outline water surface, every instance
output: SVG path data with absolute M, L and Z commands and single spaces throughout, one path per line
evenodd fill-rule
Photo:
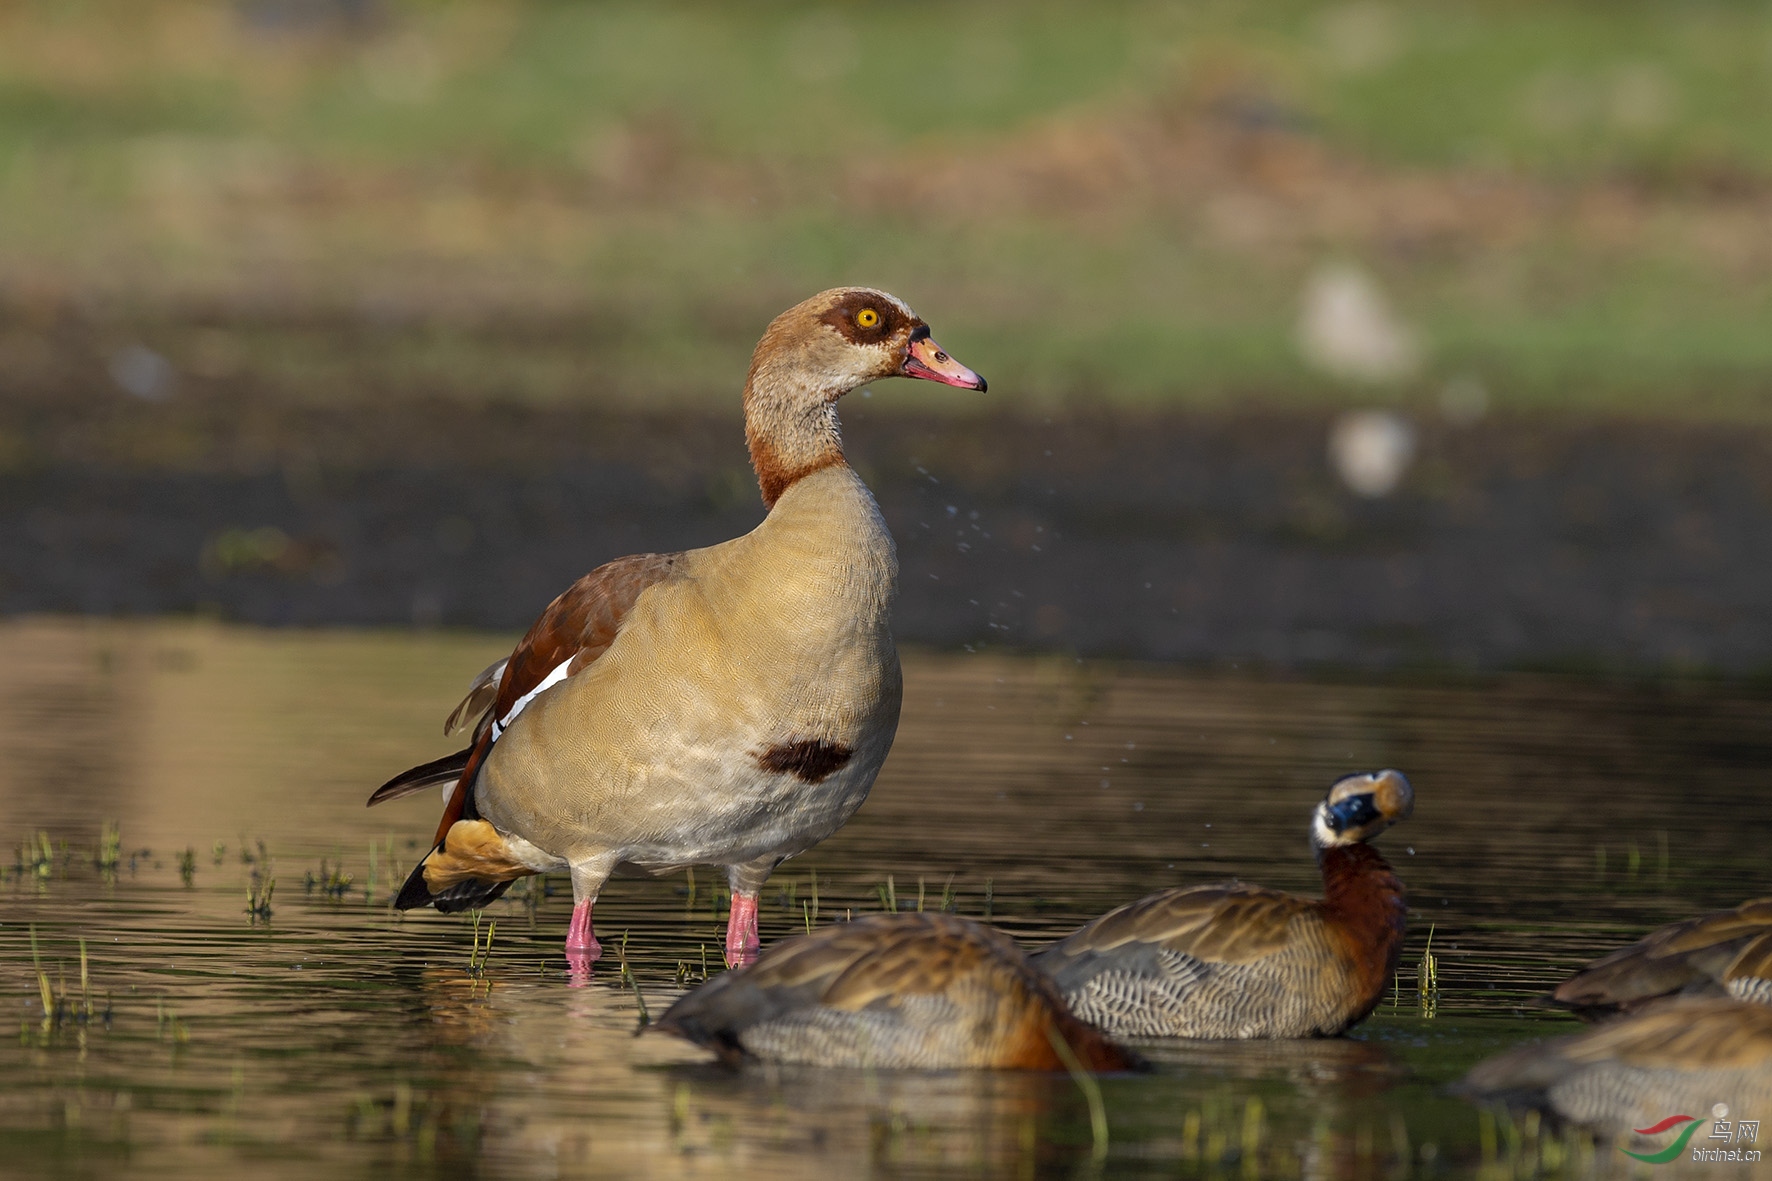
M 612 952 L 591 988 L 566 988 L 560 950 L 570 898 L 563 880 L 494 905 L 492 949 L 476 971 L 473 921 L 387 905 L 436 823 L 434 794 L 366 811 L 364 797 L 389 774 L 452 749 L 439 724 L 472 674 L 509 647 L 506 636 L 258 631 L 201 624 L 28 621 L 0 626 L 0 797 L 5 857 L 0 992 L 20 1020 L 18 1041 L 0 1055 L 0 1146 L 14 1163 L 61 1175 L 311 1175 L 728 1176 L 743 1168 L 784 1176 L 1623 1176 L 1616 1149 L 1483 1114 L 1443 1090 L 1475 1060 L 1508 1044 L 1573 1028 L 1536 998 L 1570 968 L 1656 924 L 1767 891 L 1764 769 L 1772 763 L 1772 693 L 1734 683 L 1612 683 L 1544 675 L 1448 680 L 1281 680 L 1042 657 L 909 654 L 900 738 L 868 804 L 840 835 L 778 871 L 764 897 L 763 938 L 886 906 L 950 905 L 1037 945 L 1116 903 L 1163 886 L 1236 877 L 1303 891 L 1318 885 L 1304 835 L 1309 809 L 1340 773 L 1389 765 L 1407 770 L 1418 791 L 1415 817 L 1380 840 L 1410 889 L 1411 929 L 1396 992 L 1352 1038 L 1309 1043 L 1167 1047 L 1149 1074 L 1102 1080 L 1110 1140 L 1098 1161 L 1084 1096 L 1068 1078 L 717 1069 L 692 1047 L 635 1030 L 718 961 L 725 902 L 712 873 L 614 880 L 598 905 L 599 932 Z M 31 932 L 64 1021 L 44 1022 Z M 1431 934 L 1440 987 L 1424 997 L 1416 967 Z M 275 880 L 268 919 L 248 915 L 248 892 Z M 116 823 L 116 865 L 102 867 L 105 822 Z M 613 948 L 624 939 L 635 985 L 623 983 Z

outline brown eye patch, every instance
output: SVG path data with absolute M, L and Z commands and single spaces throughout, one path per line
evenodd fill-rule
M 874 293 L 858 291 L 847 294 L 820 316 L 821 321 L 833 327 L 853 344 L 872 344 L 885 340 L 906 327 L 909 322 L 898 307 Z

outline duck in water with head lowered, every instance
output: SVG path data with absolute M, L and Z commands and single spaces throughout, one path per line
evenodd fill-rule
M 740 965 L 756 958 L 758 893 L 774 866 L 834 833 L 863 802 L 892 743 L 901 705 L 901 674 L 888 623 L 898 580 L 895 546 L 870 491 L 845 461 L 835 404 L 844 394 L 876 379 L 904 375 L 982 392 L 986 381 L 939 349 L 925 323 L 903 302 L 881 290 L 848 288 L 823 292 L 775 317 L 754 352 L 743 400 L 750 453 L 768 514 L 750 534 L 705 549 L 621 557 L 582 577 L 548 606 L 509 657 L 481 673 L 445 728 L 474 723 L 468 748 L 397 776 L 370 796 L 371 805 L 442 784 L 446 803 L 433 848 L 413 870 L 395 905 L 457 911 L 484 906 L 526 874 L 569 871 L 575 898 L 566 946 L 569 963 L 581 970 L 600 955 L 591 913 L 602 884 L 620 864 L 660 872 L 697 863 L 725 866 L 732 894 L 726 939 L 727 962 Z
M 1237 882 L 1168 889 L 1111 911 L 1034 956 L 1034 964 L 1053 978 L 1076 1015 L 1115 1036 L 1231 1039 L 1330 1036 L 1343 1032 L 1371 1013 L 1395 971 L 1406 925 L 1403 886 L 1369 840 L 1412 813 L 1413 789 L 1401 772 L 1387 770 L 1341 778 L 1314 810 L 1309 836 L 1321 868 L 1326 896 L 1320 900 Z
M 1772 1108 L 1772 1007 L 1719 995 L 1684 995 L 1660 1000 L 1573 1036 L 1520 1046 L 1478 1064 L 1454 1090 L 1471 1098 L 1544 1111 L 1560 1120 L 1619 1135 L 1633 1131 L 1652 1139 L 1630 1154 L 1657 1164 L 1683 1155 L 1692 1127 L 1706 1116 L 1755 1119 Z M 1751 1143 L 1764 1144 L 1756 1125 Z M 1742 1143 L 1739 1136 L 1724 1143 L 1730 1149 Z M 1721 1132 L 1729 1133 L 1728 1120 L 1721 1120 Z
M 654 1027 L 715 1051 L 731 1065 L 754 1061 L 851 1068 L 945 1070 L 968 1069 L 1127 1070 L 1138 1060 L 1070 1013 L 1050 980 L 1031 966 L 1025 953 L 1007 935 L 955 914 L 917 913 L 875 915 L 819 928 L 773 945 L 754 965 L 716 977 L 678 999 Z

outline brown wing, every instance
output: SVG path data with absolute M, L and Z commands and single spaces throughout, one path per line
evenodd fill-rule
M 571 660 L 569 675 L 575 674 L 602 655 L 614 642 L 627 615 L 643 591 L 668 577 L 680 554 L 641 554 L 614 559 L 579 579 L 549 605 L 507 659 L 489 719 L 505 719 L 513 707 L 561 663 Z M 470 786 L 495 740 L 491 724 L 484 717 L 476 731 L 476 741 L 459 783 Z M 451 794 L 434 840 L 441 842 L 451 826 L 463 817 L 470 802 L 470 791 L 458 789 Z
M 1519 1047 L 1478 1064 L 1458 1088 L 1468 1094 L 1542 1101 L 1546 1092 L 1580 1072 L 1624 1068 L 1634 1073 L 1640 1086 L 1643 1072 L 1679 1072 L 1739 1068 L 1764 1068 L 1772 1063 L 1772 1007 L 1719 998 L 1686 998 L 1666 1002 L 1575 1036 Z M 1585 1093 L 1607 1095 L 1603 1079 Z
M 1632 1008 L 1669 994 L 1719 992 L 1727 980 L 1753 973 L 1746 961 L 1737 967 L 1737 961 L 1772 933 L 1772 898 L 1751 900 L 1732 910 L 1711 913 L 1660 928 L 1633 944 L 1606 955 L 1559 985 L 1552 997 L 1558 1003 L 1596 1012 Z
M 880 928 L 860 927 L 842 947 L 849 961 L 826 985 L 820 1002 L 831 1008 L 854 1011 L 876 1003 L 895 1003 L 899 997 L 943 993 L 958 981 L 976 972 L 1005 971 L 1024 960 L 1024 953 L 1005 935 L 976 923 L 943 915 L 922 914 L 891 917 Z
M 854 973 L 844 991 L 844 1008 L 859 1008 L 862 996 L 879 997 L 880 989 L 863 984 L 871 964 L 876 970 L 909 947 L 914 956 L 918 939 L 930 933 L 924 915 L 879 915 L 821 927 L 768 948 L 756 962 L 741 971 L 722 974 L 679 999 L 659 1022 L 657 1027 L 731 1056 L 739 1053 L 739 1036 L 747 1029 L 781 1016 L 831 1004 L 833 988 L 847 975 Z M 920 979 L 908 972 L 910 986 L 920 992 L 936 991 L 947 983 Z
M 681 554 L 648 554 L 622 557 L 599 567 L 575 582 L 546 608 L 507 660 L 493 708 L 493 717 L 501 718 L 563 661 L 572 660 L 574 675 L 603 654 L 615 640 L 628 613 L 643 591 L 668 577 Z
M 957 1043 L 978 1037 L 985 1028 L 1005 1030 L 1007 1044 L 993 1065 L 1048 1070 L 1065 1067 L 1053 1040 L 1062 1039 L 1085 1068 L 1092 1070 L 1133 1069 L 1138 1059 L 1072 1015 L 1053 982 L 1033 967 L 1024 951 L 1002 931 L 951 914 L 878 915 L 861 922 L 846 924 L 849 934 L 831 942 L 842 947 L 832 966 L 843 966 L 824 986 L 818 1002 L 826 1009 L 855 1013 L 884 1006 L 898 1007 L 907 997 L 941 994 L 958 1005 L 962 1014 L 945 1032 Z
M 1688 1070 L 1762 1066 L 1772 1063 L 1772 1007 L 1720 998 L 1691 998 L 1656 1006 L 1630 1018 L 1606 1024 L 1576 1038 L 1564 1047 L 1564 1056 L 1576 1064 L 1608 1061 L 1641 1068 L 1667 1068 Z
M 843 1009 L 858 1009 L 882 997 L 942 992 L 955 978 L 977 967 L 989 954 L 985 929 L 961 920 L 930 914 L 874 915 L 820 928 L 773 947 L 744 973 L 747 988 L 794 999 L 796 1004 L 820 1004 Z M 1021 954 L 1005 937 L 997 936 L 1015 957 Z
M 1724 972 L 1722 981 L 1732 994 L 1772 1002 L 1772 928 L 1748 943 Z
M 1264 958 L 1286 947 L 1294 921 L 1321 908 L 1314 900 L 1261 887 L 1237 884 L 1220 884 L 1162 891 L 1121 907 L 1094 920 L 1043 954 L 1071 955 L 1106 952 L 1134 943 L 1153 944 L 1208 963 L 1245 963 Z
M 508 658 L 487 668 L 475 680 L 462 704 L 449 716 L 446 732 L 477 718 L 473 744 L 460 762 L 458 789 L 450 794 L 435 839 L 440 843 L 450 827 L 465 815 L 470 795 L 459 786 L 472 783 L 494 740 L 492 720 L 505 718 L 516 703 L 532 691 L 562 662 L 571 661 L 570 673 L 579 672 L 609 649 L 641 592 L 670 576 L 680 554 L 641 554 L 619 558 L 600 567 L 576 581 L 546 608 Z M 415 790 L 409 783 L 429 786 L 441 780 L 419 774 L 437 765 L 431 764 L 390 780 L 402 790 L 379 789 L 371 804 Z

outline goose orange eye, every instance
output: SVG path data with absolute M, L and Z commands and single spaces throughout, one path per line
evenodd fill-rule
M 878 326 L 881 320 L 880 314 L 873 308 L 864 308 L 856 314 L 855 321 L 858 326 L 865 329 L 870 329 Z

